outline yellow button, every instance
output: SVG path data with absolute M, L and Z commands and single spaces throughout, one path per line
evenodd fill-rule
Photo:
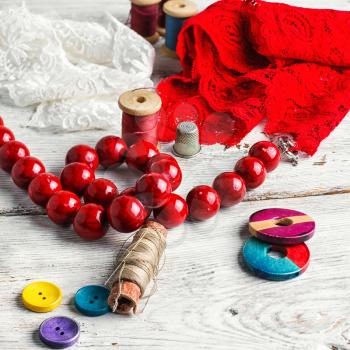
M 30 310 L 36 312 L 48 312 L 53 310 L 60 305 L 62 298 L 62 293 L 59 287 L 52 283 L 48 282 L 33 282 L 25 287 L 22 292 L 22 300 L 25 307 Z

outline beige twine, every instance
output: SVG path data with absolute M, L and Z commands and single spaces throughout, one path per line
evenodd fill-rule
M 113 281 L 118 281 L 119 285 L 119 296 L 121 293 L 121 282 L 124 280 L 132 281 L 138 285 L 141 291 L 141 296 L 143 296 L 147 287 L 152 279 L 154 283 L 151 294 L 152 295 L 154 293 L 156 276 L 158 276 L 160 260 L 164 252 L 166 245 L 166 237 L 162 232 L 153 227 L 143 227 L 134 235 L 133 240 L 129 247 L 123 252 L 123 248 L 117 258 L 117 266 L 105 283 L 107 285 L 116 274 L 119 276 Z M 116 297 L 113 312 L 115 312 L 118 306 L 118 297 Z

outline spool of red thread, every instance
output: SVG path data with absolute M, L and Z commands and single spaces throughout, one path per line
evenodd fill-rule
M 122 94 L 119 99 L 119 108 L 123 111 L 122 120 L 122 137 L 127 144 L 129 146 L 141 140 L 147 141 L 157 146 L 158 142 L 158 129 L 159 113 L 162 103 L 160 97 L 154 90 L 146 89 L 135 89 L 137 90 L 128 91 Z
M 165 13 L 163 9 L 164 3 L 168 1 L 169 0 L 161 0 L 159 7 L 158 22 L 157 31 L 161 36 L 165 36 L 166 28 L 165 30 L 166 21 L 166 17 Z
M 132 0 L 130 25 L 132 29 L 142 36 L 152 44 L 156 43 L 159 39 L 159 35 L 157 31 L 157 27 L 159 10 L 159 4 L 161 0 Z

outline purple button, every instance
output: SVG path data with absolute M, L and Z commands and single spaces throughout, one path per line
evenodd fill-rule
M 80 332 L 79 326 L 76 321 L 70 318 L 62 316 L 58 316 L 47 319 L 40 325 L 39 334 L 41 341 L 50 347 L 57 349 L 67 348 L 71 346 L 77 342 L 79 338 Z

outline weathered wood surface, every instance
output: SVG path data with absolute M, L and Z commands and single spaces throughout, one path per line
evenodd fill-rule
M 103 239 L 93 243 L 83 242 L 70 230 L 64 230 L 50 223 L 45 216 L 0 216 L 2 239 L 0 243 L 1 254 L 0 301 L 1 308 L 0 329 L 0 341 L 2 350 L 42 348 L 35 332 L 39 324 L 48 316 L 64 314 L 73 317 L 81 323 L 82 332 L 78 348 L 105 349 L 209 349 L 311 349 L 350 349 L 350 318 L 349 287 L 350 273 L 348 228 L 350 224 L 349 208 L 350 200 L 349 195 L 331 195 L 333 196 L 247 202 L 232 210 L 224 210 L 213 220 L 200 224 L 187 224 L 170 232 L 165 265 L 159 277 L 157 291 L 142 314 L 130 318 L 111 314 L 98 318 L 89 318 L 78 314 L 72 305 L 72 298 L 79 287 L 92 283 L 102 283 L 112 268 L 112 263 L 121 240 L 111 232 Z M 300 278 L 287 282 L 268 282 L 250 275 L 242 265 L 240 253 L 243 242 L 248 235 L 246 224 L 249 215 L 256 210 L 276 206 L 280 206 L 299 209 L 310 214 L 316 219 L 318 227 L 316 234 L 309 244 L 312 255 L 310 268 Z M 24 309 L 20 302 L 20 291 L 28 283 L 35 280 L 50 280 L 58 284 L 64 292 L 63 305 L 48 315 L 32 313 Z
M 82 331 L 81 338 L 77 348 L 98 349 L 255 349 L 291 349 L 330 350 L 350 349 L 350 264 L 349 260 L 350 248 L 348 228 L 350 224 L 350 141 L 348 135 L 350 119 L 346 118 L 336 131 L 325 141 L 314 158 L 303 160 L 297 168 L 286 163 L 269 176 L 267 182 L 259 189 L 250 193 L 246 202 L 232 209 L 222 211 L 212 220 L 199 224 L 187 224 L 170 232 L 165 265 L 158 279 L 158 290 L 143 313 L 135 317 L 108 315 L 98 318 L 90 318 L 79 315 L 72 306 L 72 297 L 79 287 L 92 283 L 102 283 L 112 268 L 113 260 L 124 237 L 111 232 L 98 242 L 83 242 L 69 229 L 62 229 L 50 223 L 41 210 L 31 204 L 23 191 L 17 189 L 6 174 L 0 172 L 0 229 L 2 238 L 0 244 L 0 348 L 4 350 L 43 348 L 36 333 L 39 324 L 47 317 L 60 314 L 71 316 L 80 322 Z M 242 264 L 240 250 L 247 235 L 247 219 L 252 212 L 267 207 L 289 207 L 306 212 L 315 218 L 318 226 L 316 234 L 309 244 L 312 255 L 310 268 L 302 277 L 290 282 L 268 282 L 250 275 Z M 41 158 L 49 170 L 58 174 L 64 163 L 65 152 L 75 143 L 93 144 L 106 133 L 101 131 L 66 134 L 41 133 L 21 127 L 20 123 L 31 115 L 32 108 L 19 109 L 11 106 L 3 99 L 0 105 L 0 113 L 19 138 L 29 146 L 33 154 Z M 257 129 L 243 142 L 240 150 L 234 148 L 224 151 L 221 146 L 205 147 L 198 158 L 180 162 L 186 178 L 177 193 L 184 194 L 196 184 L 209 184 L 219 172 L 231 169 L 236 161 L 248 150 L 245 146 L 263 137 Z M 128 16 L 128 1 L 124 0 L 59 0 L 28 0 L 27 6 L 37 12 L 55 12 L 62 15 L 82 18 L 97 17 L 107 10 L 123 20 Z M 35 314 L 23 308 L 20 301 L 20 293 L 25 284 L 35 280 L 49 280 L 58 284 L 64 292 L 63 305 L 50 314 Z M 133 184 L 135 180 L 124 168 L 117 171 L 99 172 L 98 176 L 106 176 L 113 180 L 122 188 Z M 289 3 L 315 7 L 329 7 L 350 10 L 350 1 L 294 1 Z M 179 69 L 173 60 L 158 58 L 155 70 L 155 80 Z M 0 7 L 14 3 L 9 0 L 0 0 Z M 199 4 L 203 7 L 212 2 L 201 0 Z

